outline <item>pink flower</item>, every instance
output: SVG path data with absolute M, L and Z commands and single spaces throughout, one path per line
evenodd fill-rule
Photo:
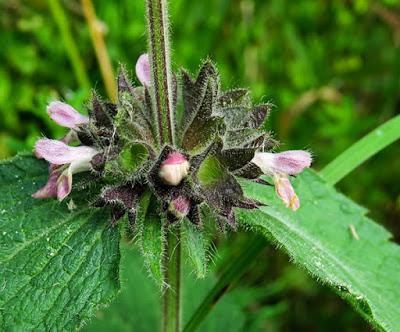
M 90 162 L 94 156 L 99 152 L 93 148 L 85 146 L 72 147 L 60 141 L 47 139 L 41 139 L 36 142 L 35 149 L 35 153 L 38 158 L 43 158 L 50 163 L 50 175 L 48 181 L 45 186 L 35 193 L 34 192 L 33 197 L 38 198 L 55 197 L 56 195 L 60 201 L 70 194 L 72 187 L 72 176 L 73 174 L 90 170 L 91 166 Z
M 85 124 L 89 122 L 89 118 L 82 115 L 69 105 L 65 103 L 58 101 L 54 101 L 49 104 L 47 108 L 47 112 L 53 121 L 54 121 L 58 124 L 64 127 L 71 128 L 69 129 L 79 130 L 79 125 Z
M 169 209 L 177 218 L 181 219 L 183 218 L 189 213 L 190 209 L 190 202 L 186 197 L 179 195 L 172 200 L 170 204 Z
M 143 86 L 150 86 L 151 84 L 151 76 L 150 69 L 149 58 L 147 53 L 143 53 L 138 59 L 135 67 L 136 73 L 136 75 Z
M 305 168 L 310 167 L 312 160 L 311 154 L 309 152 L 301 150 L 292 150 L 290 151 L 286 151 L 279 153 L 256 152 L 252 161 L 255 164 L 261 169 L 263 173 L 268 175 L 272 175 L 276 173 L 282 173 L 290 175 L 295 175 L 303 171 Z
M 159 175 L 162 180 L 167 184 L 172 186 L 176 186 L 181 183 L 182 180 L 188 175 L 189 167 L 189 163 L 185 156 L 178 152 L 171 152 L 167 157 L 162 163 L 160 168 Z
M 256 152 L 252 160 L 253 163 L 259 167 L 264 174 L 271 176 L 274 182 L 277 195 L 281 198 L 285 205 L 293 210 L 297 210 L 300 206 L 300 202 L 288 178 L 289 175 L 294 175 L 298 174 L 311 165 L 312 157 L 309 152 L 301 150 L 292 150 L 279 153 Z

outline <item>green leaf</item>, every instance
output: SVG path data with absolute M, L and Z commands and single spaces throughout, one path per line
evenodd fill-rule
M 182 240 L 184 244 L 185 253 L 188 260 L 191 264 L 196 274 L 197 278 L 204 278 L 207 272 L 208 259 L 207 254 L 207 247 L 209 243 L 201 231 L 187 220 L 182 222 Z
M 164 285 L 164 278 L 162 268 L 163 251 L 164 231 L 158 211 L 159 211 L 156 198 L 150 192 L 146 192 L 142 197 L 140 201 L 136 219 L 138 231 L 138 243 L 144 258 L 145 265 L 149 273 L 152 278 L 161 289 Z
M 10 161 L 0 164 L 0 183 L 1 187 L 0 204 L 0 281 L 1 285 L 0 300 L 0 330 L 13 331 L 53 331 L 74 330 L 79 327 L 101 307 L 109 303 L 119 291 L 119 230 L 109 226 L 107 213 L 88 209 L 87 199 L 82 195 L 75 195 L 74 200 L 77 208 L 69 210 L 66 202 L 60 203 L 54 199 L 39 200 L 31 198 L 31 194 L 44 184 L 48 175 L 47 164 L 31 156 L 18 156 Z
M 333 184 L 344 177 L 369 158 L 400 138 L 400 115 L 398 115 L 378 127 L 369 133 L 346 150 L 325 167 L 320 173 L 321 177 L 324 178 L 327 183 Z
M 354 306 L 359 313 L 377 328 L 389 331 L 396 331 L 400 325 L 400 289 L 398 283 L 400 279 L 400 247 L 390 241 L 392 235 L 382 227 L 366 217 L 366 211 L 328 185 L 313 170 L 307 170 L 293 181 L 294 186 L 302 205 L 298 211 L 294 212 L 286 208 L 276 196 L 273 188 L 243 180 L 242 184 L 247 196 L 267 204 L 258 210 L 238 210 L 237 215 L 240 223 L 262 233 L 279 247 L 287 251 L 293 261 L 306 269 L 320 281 L 329 285 Z

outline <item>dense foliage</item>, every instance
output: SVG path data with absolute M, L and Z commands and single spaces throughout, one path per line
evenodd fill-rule
M 317 168 L 321 167 L 369 130 L 398 113 L 400 82 L 399 29 L 400 13 L 395 1 L 313 1 L 279 1 L 222 0 L 189 2 L 180 0 L 171 2 L 171 12 L 174 61 L 196 72 L 199 59 L 209 56 L 217 62 L 222 79 L 222 86 L 228 88 L 244 84 L 252 88 L 254 100 L 273 101 L 279 111 L 273 112 L 270 126 L 278 138 L 284 138 L 286 148 L 312 148 L 315 155 Z M 91 95 L 88 87 L 78 82 L 65 51 L 66 47 L 46 2 L 38 0 L 30 2 L 5 0 L 0 3 L 0 34 L 4 49 L 0 55 L 0 156 L 4 158 L 24 150 L 30 150 L 35 140 L 42 134 L 51 137 L 60 137 L 66 132 L 51 123 L 44 110 L 50 99 L 63 99 L 80 109 L 81 103 Z M 312 328 L 326 331 L 332 328 L 350 330 L 367 329 L 365 323 L 323 286 L 318 285 L 303 272 L 287 264 L 287 257 L 271 249 L 263 253 L 262 264 L 253 267 L 243 280 L 236 294 L 236 307 L 232 312 L 247 312 L 247 318 L 254 326 L 255 332 L 261 326 L 275 330 L 308 330 Z M 388 227 L 399 240 L 400 199 L 393 183 L 400 174 L 400 159 L 396 153 L 397 143 L 342 182 L 341 188 L 358 202 L 369 207 L 375 219 Z M 107 44 L 115 69 L 120 61 L 132 72 L 137 56 L 146 49 L 144 9 L 142 1 L 95 1 L 97 14 L 104 22 L 107 32 Z M 63 5 L 92 85 L 104 92 L 102 80 L 83 16 L 78 1 L 64 1 Z M 224 240 L 231 247 L 241 247 L 242 235 L 238 234 L 229 240 L 219 239 L 224 249 Z M 110 314 L 121 315 L 126 307 L 121 300 Z M 224 265 L 224 252 L 222 248 L 216 271 Z

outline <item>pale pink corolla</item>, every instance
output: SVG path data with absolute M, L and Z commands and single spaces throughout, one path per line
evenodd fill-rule
M 54 121 L 58 124 L 64 127 L 71 128 L 69 129 L 79 130 L 79 126 L 85 124 L 89 123 L 89 118 L 81 114 L 77 111 L 71 106 L 65 103 L 59 101 L 55 101 L 50 103 L 47 107 L 47 112 L 53 121 Z
M 309 152 L 301 150 L 292 150 L 290 151 L 285 151 L 280 153 L 256 152 L 252 160 L 253 163 L 259 167 L 264 174 L 272 177 L 278 197 L 283 201 L 285 205 L 293 210 L 297 210 L 300 206 L 300 202 L 288 177 L 290 175 L 295 175 L 300 173 L 306 168 L 310 167 L 313 158 Z
M 151 85 L 151 78 L 150 67 L 149 58 L 147 53 L 143 53 L 145 54 L 140 55 L 136 63 L 135 69 L 136 71 L 136 75 L 141 83 L 142 85 L 147 87 Z
M 72 176 L 77 173 L 87 171 L 91 169 L 91 159 L 99 152 L 92 147 L 83 146 L 71 147 L 61 141 L 46 139 L 41 139 L 36 142 L 35 149 L 35 153 L 37 157 L 46 159 L 50 164 L 50 175 L 48 181 L 45 186 L 32 195 L 36 198 L 57 197 L 60 201 L 70 194 L 72 187 Z

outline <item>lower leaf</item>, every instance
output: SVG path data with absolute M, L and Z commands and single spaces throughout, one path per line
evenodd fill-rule
M 262 233 L 279 247 L 287 251 L 293 261 L 307 270 L 320 281 L 333 287 L 337 293 L 352 304 L 360 314 L 377 328 L 388 331 L 396 331 L 400 325 L 400 289 L 398 285 L 400 278 L 400 247 L 390 241 L 392 235 L 382 227 L 365 216 L 366 210 L 339 193 L 332 187 L 328 185 L 312 170 L 307 170 L 293 181 L 302 205 L 296 212 L 287 209 L 276 196 L 273 188 L 247 181 L 241 181 L 246 196 L 266 204 L 258 210 L 238 210 L 237 215 L 240 223 Z
M 83 194 L 74 195 L 71 201 L 60 203 L 54 199 L 40 200 L 30 197 L 45 182 L 48 175 L 46 163 L 31 156 L 19 156 L 10 161 L 0 164 L 0 267 L 0 324 L 1 330 L 23 331 L 38 330 L 42 331 L 61 330 L 71 331 L 76 329 L 97 312 L 99 307 L 106 305 L 114 298 L 120 288 L 119 275 L 120 254 L 119 249 L 119 230 L 109 226 L 108 215 L 88 208 L 88 204 Z

